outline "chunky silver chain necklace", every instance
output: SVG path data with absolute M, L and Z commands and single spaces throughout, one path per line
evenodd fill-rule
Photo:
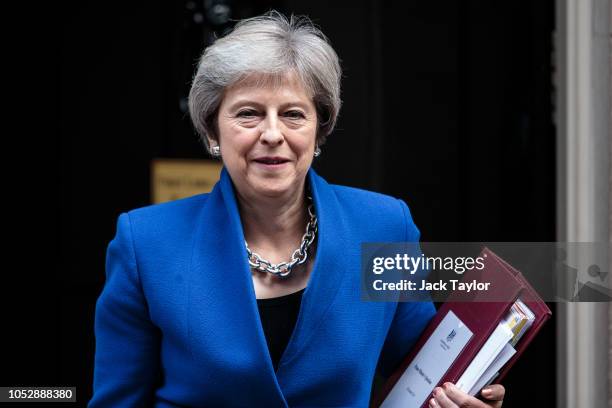
M 307 196 L 309 203 L 308 207 L 309 221 L 306 227 L 306 231 L 302 238 L 301 245 L 292 254 L 291 261 L 274 264 L 264 259 L 258 254 L 249 249 L 248 244 L 245 239 L 245 244 L 250 266 L 258 271 L 271 273 L 277 276 L 285 277 L 290 274 L 293 267 L 303 264 L 308 259 L 308 251 L 315 239 L 317 231 L 317 219 L 313 206 L 312 197 Z

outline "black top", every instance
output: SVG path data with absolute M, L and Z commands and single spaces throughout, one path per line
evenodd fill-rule
M 264 299 L 257 299 L 258 308 L 262 325 L 275 371 L 277 370 L 279 361 L 286 347 L 294 328 L 300 308 L 301 300 L 305 288 L 297 292 L 279 297 Z

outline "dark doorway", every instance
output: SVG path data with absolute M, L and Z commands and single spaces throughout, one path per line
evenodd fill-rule
M 554 28 L 554 1 L 489 3 L 473 1 L 428 2 L 379 2 L 374 0 L 341 3 L 326 1 L 222 2 L 230 5 L 233 19 L 255 15 L 274 7 L 281 11 L 309 15 L 326 33 L 341 58 L 344 71 L 343 106 L 336 131 L 329 138 L 315 167 L 330 182 L 365 188 L 400 197 L 407 202 L 425 241 L 555 241 L 555 132 L 552 120 L 552 36 Z M 61 5 L 61 16 L 54 23 L 62 31 L 54 45 L 58 50 L 60 152 L 53 152 L 61 166 L 60 200 L 61 220 L 55 235 L 60 241 L 60 260 L 54 263 L 55 285 L 31 282 L 27 301 L 20 300 L 25 315 L 46 311 L 45 324 L 21 327 L 20 339 L 49 338 L 44 342 L 28 343 L 28 355 L 7 366 L 8 383 L 77 386 L 81 405 L 90 398 L 93 369 L 93 310 L 104 281 L 104 251 L 113 234 L 118 213 L 150 203 L 149 164 L 154 157 L 206 158 L 184 112 L 184 98 L 197 55 L 215 32 L 223 33 L 225 24 L 215 25 L 201 2 L 177 2 L 118 3 L 82 2 Z M 555 406 L 555 324 L 550 323 L 507 377 L 507 406 Z M 48 271 L 48 259 L 31 259 L 41 270 Z M 537 382 L 538 392 L 531 392 Z

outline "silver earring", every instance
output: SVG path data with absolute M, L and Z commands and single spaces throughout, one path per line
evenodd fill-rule
M 210 152 L 210 154 L 214 157 L 220 157 L 221 153 L 220 150 L 220 146 L 216 145 L 218 146 L 215 146 L 211 147 Z
M 314 157 L 318 157 L 321 153 L 321 150 L 317 145 L 314 151 Z

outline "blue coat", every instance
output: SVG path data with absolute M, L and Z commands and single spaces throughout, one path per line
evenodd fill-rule
M 94 391 L 88 407 L 216 407 L 220 406 L 269 407 L 368 407 L 375 369 L 386 375 L 399 364 L 435 312 L 432 303 L 365 302 L 360 300 L 360 243 L 367 241 L 418 241 L 419 233 L 404 202 L 388 196 L 353 188 L 329 184 L 310 168 L 308 176 L 319 224 L 317 252 L 311 276 L 304 293 L 295 328 L 275 373 L 260 321 L 251 274 L 245 251 L 242 226 L 231 179 L 224 167 L 219 181 L 210 193 L 132 210 L 119 216 L 115 238 L 108 245 L 106 263 L 106 283 L 96 305 Z

